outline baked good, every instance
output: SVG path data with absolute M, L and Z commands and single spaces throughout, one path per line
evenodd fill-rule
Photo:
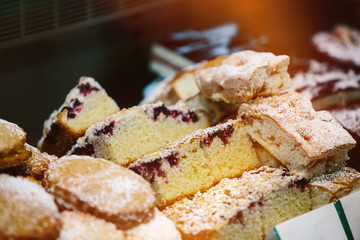
M 201 94 L 197 94 L 183 101 L 184 104 L 191 109 L 196 109 L 205 111 L 208 115 L 210 120 L 211 125 L 213 126 L 221 122 L 225 122 L 227 118 L 228 119 L 231 119 L 236 118 L 237 113 L 239 106 L 239 104 L 230 104 L 223 102 L 218 102 L 210 101 L 212 100 L 206 98 Z
M 359 101 L 352 104 L 348 104 L 342 107 L 336 108 L 329 111 L 339 122 L 353 137 L 358 144 L 360 141 L 360 106 Z M 356 147 L 349 151 L 349 155 L 350 159 L 347 162 L 347 166 L 351 167 L 360 172 L 360 143 Z
M 331 32 L 322 31 L 317 33 L 312 37 L 312 42 L 318 52 L 322 57 L 336 65 L 339 65 L 343 67 L 360 69 L 360 31 L 354 28 L 351 28 L 345 25 L 336 25 Z
M 169 219 L 161 212 L 157 209 L 155 209 L 154 215 L 153 219 L 146 223 L 141 224 L 133 228 L 126 231 L 126 240 L 159 240 L 163 239 L 170 240 L 181 240 L 180 232 L 176 229 L 175 224 Z
M 126 239 L 124 231 L 117 229 L 115 225 L 112 223 L 96 217 L 90 214 L 77 211 L 63 211 L 60 217 L 62 226 L 58 240 L 100 240 L 104 239 L 113 240 L 124 240 Z
M 262 96 L 270 96 L 275 94 L 290 87 L 290 77 L 287 71 L 289 63 L 289 57 L 285 55 L 276 56 L 271 53 L 261 52 L 257 52 L 250 50 L 234 53 L 220 61 L 212 67 L 206 67 L 196 72 L 196 80 L 201 93 L 206 97 L 216 101 L 224 101 L 230 103 L 240 103 L 247 102 L 255 98 Z
M 347 167 L 329 174 L 320 175 L 310 180 L 309 184 L 311 196 L 312 206 L 312 210 L 322 206 L 335 201 L 344 196 L 356 191 L 360 190 L 360 173 L 354 169 Z
M 65 156 L 50 163 L 43 179 L 43 184 L 47 191 L 54 195 L 57 203 L 63 209 L 74 209 L 92 214 L 98 217 L 114 223 L 120 229 L 127 229 L 150 220 L 153 215 L 155 204 L 155 198 L 150 186 L 144 179 L 130 171 L 109 161 L 93 158 L 86 156 Z
M 59 232 L 58 209 L 52 196 L 45 191 L 41 186 L 22 177 L 15 177 L 0 173 L 0 239 L 56 239 Z
M 24 171 L 27 176 L 31 176 L 38 180 L 42 179 L 45 173 L 48 168 L 50 161 L 54 161 L 57 157 L 53 155 L 50 155 L 45 152 L 40 152 L 40 150 L 28 144 L 25 144 L 25 148 L 32 153 L 31 157 L 26 160 L 22 165 L 22 167 Z
M 43 135 L 38 144 L 40 150 L 60 157 L 66 154 L 75 143 L 77 139 L 83 135 L 88 127 L 119 110 L 117 105 L 112 98 L 109 97 L 106 92 L 93 78 L 87 77 L 81 77 L 77 86 L 70 91 L 61 107 L 50 115 L 50 117 L 44 124 Z
M 332 116 L 328 111 L 315 111 L 312 107 L 310 100 L 298 93 L 294 92 L 290 92 L 280 95 L 256 100 L 252 103 L 248 104 L 242 104 L 239 109 L 239 116 L 247 124 L 249 136 L 261 145 L 285 166 L 291 170 L 301 171 L 311 176 L 318 175 L 340 169 L 345 166 L 346 160 L 348 160 L 347 152 L 355 146 L 356 142 L 351 136 Z
M 26 149 L 24 145 L 26 140 L 26 134 L 22 128 L 15 124 L 2 119 L 0 119 L 0 169 L 2 169 L 18 165 L 25 161 L 25 160 L 31 156 L 31 152 Z
M 263 239 L 271 228 L 281 222 L 309 211 L 311 206 L 309 191 L 305 178 L 301 175 L 295 172 L 291 172 L 283 168 L 273 169 L 275 168 L 262 167 L 256 170 L 246 172 L 239 178 L 230 179 L 226 178 L 205 192 L 196 194 L 192 199 L 185 198 L 169 206 L 163 211 L 175 224 L 182 234 L 182 239 L 185 240 L 189 239 L 194 240 L 199 239 L 203 240 L 212 239 L 230 240 L 231 239 Z
M 305 70 L 297 72 L 292 78 L 291 89 L 300 93 L 311 100 L 313 105 L 314 109 L 319 110 L 331 109 L 345 106 L 355 101 L 360 101 L 360 74 L 355 72 L 353 69 L 345 70 L 331 66 L 327 63 L 310 60 Z
M 198 191 L 204 191 L 225 177 L 235 177 L 241 175 L 244 171 L 254 169 L 260 165 L 245 128 L 241 120 L 229 120 L 228 122 L 206 129 L 201 129 L 195 132 L 157 152 L 146 155 L 129 165 L 129 168 L 149 181 L 156 194 L 157 202 L 158 206 L 164 206 L 182 197 L 196 193 Z
M 203 111 L 195 110 L 190 110 L 185 106 L 177 105 L 166 107 L 163 103 L 159 102 L 158 103 L 140 106 L 136 106 L 129 109 L 124 109 L 100 122 L 90 127 L 86 132 L 85 136 L 78 140 L 76 144 L 68 154 L 88 155 L 109 160 L 121 165 L 127 165 L 144 155 L 158 150 L 169 143 L 180 139 L 198 129 L 208 127 L 209 123 L 207 115 Z

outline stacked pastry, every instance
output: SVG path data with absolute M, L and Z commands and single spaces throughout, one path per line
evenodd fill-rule
M 0 168 L 4 168 L 0 177 L 9 180 L 0 181 L 0 189 L 5 193 L 0 203 L 7 210 L 0 212 L 0 236 L 5 238 L 118 239 L 263 239 L 272 226 L 335 200 L 358 189 L 360 174 L 355 170 L 345 167 L 348 159 L 348 151 L 355 146 L 354 138 L 327 112 L 314 110 L 309 100 L 299 93 L 288 90 L 291 82 L 287 69 L 289 64 L 289 57 L 251 51 L 243 51 L 231 55 L 217 58 L 182 73 L 181 77 L 165 83 L 164 91 L 148 98 L 146 105 L 119 110 L 117 106 L 96 81 L 90 78 L 82 78 L 79 83 L 69 94 L 60 109 L 53 113 L 45 125 L 44 134 L 38 149 L 25 143 L 26 135 L 20 127 L 5 121 L 0 122 L 0 127 L 4 129 L 0 134 Z M 25 200 L 29 196 L 39 195 L 42 202 Z M 31 224 L 22 230 L 23 219 L 32 219 Z M 16 211 L 13 206 L 20 205 L 27 209 Z M 165 103 L 158 102 L 160 96 Z M 39 215 L 33 216 L 35 211 L 39 211 Z M 14 212 L 16 217 L 8 218 Z M 12 187 L 18 181 L 18 187 Z M 184 87 L 189 81 L 193 83 Z

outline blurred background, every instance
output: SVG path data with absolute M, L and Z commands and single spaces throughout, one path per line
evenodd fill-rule
M 360 28 L 360 0 L 316 0 L 312 1 L 264 0 L 224 0 L 220 1 L 210 0 L 21 0 L 0 0 L 0 118 L 16 123 L 28 132 L 28 143 L 35 145 L 41 136 L 44 120 L 64 102 L 66 94 L 76 85 L 79 78 L 84 75 L 93 77 L 102 85 L 121 108 L 133 106 L 141 102 L 143 88 L 156 79 L 165 77 L 170 72 L 161 67 L 159 57 L 154 54 L 154 46 L 160 46 L 160 56 L 163 48 L 184 56 L 188 60 L 185 64 L 211 58 L 231 50 L 254 49 L 300 57 L 312 57 L 313 51 L 310 41 L 311 36 L 319 31 L 332 29 L 337 22 Z

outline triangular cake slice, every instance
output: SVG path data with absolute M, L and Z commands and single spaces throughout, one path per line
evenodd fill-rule
M 53 154 L 59 157 L 65 155 L 76 142 L 79 137 L 83 136 L 87 128 L 93 124 L 118 111 L 119 109 L 114 100 L 108 96 L 106 92 L 93 78 L 87 77 L 82 77 L 79 81 L 78 85 L 70 91 L 61 107 L 50 115 L 50 117 L 44 124 L 43 135 L 38 144 L 39 149 L 48 153 Z

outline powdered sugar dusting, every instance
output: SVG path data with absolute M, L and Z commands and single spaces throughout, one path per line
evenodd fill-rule
M 293 182 L 304 178 L 295 172 L 289 172 L 283 169 L 274 169 L 266 167 L 261 167 L 260 169 L 243 173 L 243 177 L 236 179 L 222 179 L 221 182 L 203 193 L 198 193 L 191 199 L 184 199 L 166 208 L 164 212 L 170 218 L 174 221 L 179 229 L 187 234 L 196 235 L 203 231 L 216 231 L 216 228 L 232 221 L 242 221 L 240 212 L 244 212 L 259 211 L 259 207 L 261 207 L 264 201 L 269 198 L 272 192 L 291 187 Z
M 14 148 L 20 147 L 25 143 L 26 139 L 26 133 L 18 126 L 17 125 L 4 120 L 0 119 L 0 155 L 5 154 L 9 151 L 11 150 L 15 150 Z
M 65 189 L 73 194 L 80 200 L 97 209 L 102 212 L 113 214 L 121 213 L 124 214 L 147 210 L 152 208 L 155 202 L 155 198 L 149 184 L 143 179 L 131 171 L 108 161 L 89 157 L 72 155 L 62 158 L 50 164 L 47 174 L 47 179 L 53 187 L 57 187 Z M 63 200 L 68 201 L 68 199 Z
M 260 100 L 256 104 L 244 106 L 246 108 L 250 109 L 251 115 L 255 117 L 267 116 L 272 119 L 303 148 L 309 158 L 322 158 L 327 154 L 343 148 L 350 149 L 354 146 L 355 141 L 347 131 L 333 118 L 329 112 L 323 111 L 316 112 L 312 107 L 310 100 L 298 93 L 294 92 L 289 92 L 289 93 Z

